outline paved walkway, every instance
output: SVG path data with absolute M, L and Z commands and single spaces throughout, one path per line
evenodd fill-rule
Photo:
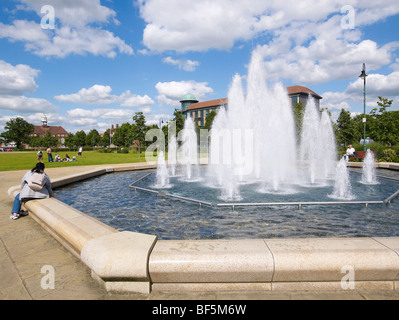
M 96 300 L 103 299 L 166 300 L 247 300 L 282 299 L 286 300 L 299 299 L 354 299 L 358 300 L 371 299 L 392 299 L 399 300 L 399 291 L 303 291 L 222 292 L 188 293 L 160 293 L 154 292 L 148 295 L 138 294 L 109 294 L 91 278 L 89 269 L 77 258 L 69 252 L 29 216 L 14 221 L 9 218 L 12 205 L 12 200 L 7 193 L 8 188 L 19 184 L 26 170 L 21 171 L 0 172 L 0 299 L 5 300 L 21 299 L 25 300 L 58 299 Z M 100 166 L 85 167 L 59 168 L 45 170 L 52 179 L 95 168 Z M 42 287 L 48 285 L 49 269 L 41 269 L 50 265 L 54 271 L 54 288 L 47 289 Z

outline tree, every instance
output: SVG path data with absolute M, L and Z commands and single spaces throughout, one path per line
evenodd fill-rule
M 98 146 L 101 138 L 97 130 L 96 129 L 92 129 L 89 133 L 89 134 L 86 135 L 85 139 L 85 143 L 87 146 L 91 146 L 93 147 Z
M 109 146 L 111 144 L 110 141 L 110 135 L 109 130 L 106 130 L 103 135 L 103 136 L 100 140 L 99 144 L 104 147 Z
M 295 124 L 296 136 L 298 137 L 297 140 L 299 142 L 302 132 L 303 121 L 304 111 L 305 113 L 305 108 L 302 103 L 303 102 L 296 102 L 293 108 L 294 120 Z
M 145 117 L 143 113 L 144 112 L 136 112 L 134 117 L 133 115 L 133 119 L 134 123 L 132 126 L 132 135 L 134 140 L 138 140 L 139 142 L 139 147 L 141 147 L 145 142 L 145 137 L 147 129 Z
M 175 121 L 176 129 L 176 134 L 177 134 L 184 128 L 185 118 L 181 110 L 175 109 L 174 114 L 173 112 L 174 118 L 171 120 Z
M 21 149 L 23 143 L 29 143 L 30 138 L 29 137 L 34 131 L 34 125 L 27 122 L 22 118 L 18 117 L 10 120 L 6 123 L 5 130 L 7 130 L 0 135 L 7 143 L 14 141 L 16 145 L 17 149 Z
M 65 139 L 65 146 L 66 146 L 70 148 L 72 148 L 77 146 L 75 140 L 75 135 L 72 133 L 68 133 L 67 137 Z
M 214 119 L 217 114 L 216 112 L 212 110 L 207 116 L 205 122 L 204 129 L 206 129 L 211 130 Z
M 377 105 L 380 107 L 378 111 L 377 108 L 371 109 L 370 116 L 374 119 L 373 134 L 373 138 L 378 141 L 382 142 L 384 144 L 390 145 L 395 143 L 399 141 L 399 112 L 395 111 L 387 111 L 387 108 L 391 107 L 393 101 L 383 97 L 379 96 L 379 101 L 377 101 Z
M 48 146 L 53 147 L 57 147 L 59 143 L 59 140 L 51 135 L 50 131 L 47 131 L 45 136 L 42 139 L 42 147 L 46 147 Z
M 129 147 L 133 142 L 132 127 L 129 123 L 125 123 L 116 129 L 116 130 L 113 137 L 113 142 L 116 146 L 125 147 Z
M 78 146 L 85 146 L 86 142 L 86 133 L 82 130 L 75 133 L 75 145 Z
M 337 130 L 338 128 L 337 140 L 339 143 L 343 143 L 345 146 L 354 142 L 355 136 L 354 124 L 351 118 L 351 114 L 349 111 L 345 111 L 345 109 L 341 109 L 341 111 L 337 121 Z

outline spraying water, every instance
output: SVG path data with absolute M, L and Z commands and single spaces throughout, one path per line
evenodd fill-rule
M 227 140 L 231 139 L 231 143 L 223 145 L 219 143 L 211 144 L 211 154 L 220 156 L 221 154 L 229 160 L 223 171 L 219 171 L 218 182 L 222 187 L 224 192 L 236 198 L 240 196 L 237 184 L 247 181 L 259 181 L 263 190 L 279 191 L 283 182 L 295 171 L 296 157 L 294 126 L 293 116 L 287 93 L 279 82 L 272 90 L 267 87 L 263 65 L 262 55 L 256 49 L 253 53 L 248 72 L 247 89 L 247 95 L 244 95 L 241 76 L 236 75 L 233 79 L 228 96 L 229 103 L 227 111 L 219 113 L 215 119 L 211 136 L 211 142 L 220 139 L 221 131 L 226 129 L 223 135 Z
M 369 149 L 368 148 L 363 164 L 363 169 L 361 182 L 364 184 L 369 184 L 373 185 L 374 184 L 378 184 L 377 178 L 376 177 L 375 160 L 374 153 Z
M 185 168 L 185 175 L 187 180 L 192 180 L 198 178 L 199 172 L 199 166 L 197 146 L 197 135 L 195 129 L 194 122 L 189 115 L 185 121 L 183 130 L 178 134 L 182 136 L 181 137 L 182 144 L 181 151 L 182 154 L 179 161 Z
M 210 134 L 209 164 L 207 168 L 207 185 L 221 190 L 221 198 L 225 200 L 241 200 L 242 186 L 246 184 L 256 184 L 259 193 L 284 194 L 295 192 L 295 184 L 311 186 L 334 175 L 336 160 L 335 139 L 330 118 L 326 111 L 321 115 L 312 96 L 310 94 L 304 115 L 301 142 L 298 152 L 292 106 L 286 90 L 280 82 L 268 88 L 263 65 L 263 57 L 260 50 L 254 50 L 248 69 L 246 95 L 243 88 L 243 78 L 237 74 L 233 77 L 228 94 L 228 108 L 220 107 L 214 120 Z M 188 116 L 177 140 L 183 142 L 177 153 L 178 163 L 182 165 L 183 173 L 187 181 L 199 181 L 199 165 L 197 149 L 197 137 L 193 120 Z M 169 159 L 172 176 L 176 169 L 172 167 L 175 144 L 172 138 L 169 142 Z M 299 164 L 305 164 L 305 174 Z M 338 194 L 345 192 L 340 186 Z
M 175 176 L 176 174 L 177 154 L 177 144 L 176 137 L 173 135 L 171 135 L 170 140 L 168 144 L 168 165 L 170 169 L 170 172 L 171 176 Z
M 332 122 L 328 113 L 326 109 L 322 113 L 320 124 L 320 133 L 321 149 L 320 153 L 323 158 L 321 162 L 323 167 L 321 168 L 323 169 L 322 173 L 324 176 L 324 178 L 328 178 L 334 174 L 337 159 L 337 155 L 335 137 L 333 129 Z
M 168 188 L 172 186 L 169 183 L 169 176 L 163 151 L 160 151 L 160 152 L 158 156 L 157 168 L 156 177 L 156 183 L 154 187 L 159 188 Z
M 355 197 L 352 193 L 352 189 L 351 184 L 349 177 L 349 173 L 347 169 L 346 162 L 346 161 L 343 157 L 339 162 L 336 167 L 336 174 L 334 187 L 333 192 L 329 197 L 340 200 L 351 200 L 355 199 Z
M 320 116 L 313 98 L 309 94 L 309 98 L 305 110 L 303 121 L 300 150 L 300 157 L 307 169 L 309 182 L 314 185 L 317 179 L 321 174 L 323 160 L 324 156 L 322 152 L 323 145 L 322 140 L 320 135 L 321 131 Z

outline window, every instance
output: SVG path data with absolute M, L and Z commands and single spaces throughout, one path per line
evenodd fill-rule
M 297 102 L 298 104 L 299 97 L 297 96 L 292 96 L 291 98 L 292 102 L 292 106 L 294 106 Z

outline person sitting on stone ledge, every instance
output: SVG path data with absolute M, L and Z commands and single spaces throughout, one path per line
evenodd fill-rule
M 45 198 L 54 197 L 54 193 L 51 187 L 51 183 L 50 179 L 44 171 L 45 167 L 44 163 L 38 162 L 34 168 L 26 173 L 22 179 L 21 192 L 15 196 L 10 218 L 14 220 L 18 219 L 20 217 L 27 215 L 27 213 L 21 210 L 22 203 L 32 200 Z M 36 173 L 41 175 L 42 181 L 42 187 L 36 187 L 33 189 L 29 186 L 32 176 Z

